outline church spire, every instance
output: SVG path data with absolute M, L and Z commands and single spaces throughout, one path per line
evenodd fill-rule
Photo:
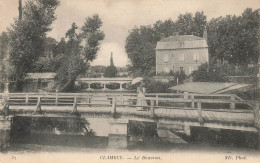
M 110 65 L 110 66 L 114 67 L 113 56 L 113 52 L 111 52 Z
M 18 9 L 19 13 L 19 20 L 23 19 L 22 18 L 22 0 L 19 0 L 19 5 Z

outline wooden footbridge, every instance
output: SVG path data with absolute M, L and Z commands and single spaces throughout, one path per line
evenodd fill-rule
M 3 105 L 0 114 L 0 130 L 10 131 L 12 118 L 13 116 L 46 117 L 59 117 L 59 116 L 84 115 L 84 117 L 94 117 L 109 118 L 113 117 L 114 121 L 110 125 L 122 125 L 126 132 L 126 126 L 129 120 L 133 120 L 153 122 L 157 123 L 157 127 L 167 129 L 175 128 L 181 126 L 182 128 L 199 127 L 203 127 L 219 129 L 237 130 L 249 132 L 254 132 L 258 134 L 258 147 L 260 147 L 260 119 L 259 102 L 242 100 L 235 95 L 229 94 L 214 95 L 192 94 L 172 94 L 174 93 L 166 94 L 164 93 L 160 94 L 150 93 L 142 100 L 146 100 L 147 104 L 145 107 L 137 105 L 137 93 L 108 93 L 110 94 L 100 93 L 96 94 L 92 93 L 52 93 L 48 94 L 30 93 L 11 93 L 9 94 L 0 94 L 0 99 Z M 117 134 L 118 130 L 111 131 L 112 134 Z M 7 135 L 5 139 L 9 139 Z
M 19 115 L 29 113 L 39 113 L 44 112 L 45 114 L 52 113 L 63 113 L 78 112 L 82 114 L 87 114 L 93 116 L 113 116 L 118 118 L 137 119 L 143 119 L 171 125 L 172 124 L 180 124 L 184 125 L 205 127 L 236 130 L 258 132 L 259 124 L 259 103 L 252 101 L 245 101 L 234 95 L 213 95 L 191 94 L 155 94 L 153 93 L 147 94 L 145 99 L 148 105 L 145 107 L 137 106 L 137 96 L 135 93 L 123 94 L 109 93 L 111 94 L 67 93 L 42 94 L 30 93 L 11 93 L 7 95 L 0 94 L 1 99 L 4 104 L 2 114 Z M 136 108 L 142 107 L 141 111 Z

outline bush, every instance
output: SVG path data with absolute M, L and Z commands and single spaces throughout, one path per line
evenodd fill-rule
M 198 70 L 193 71 L 191 74 L 192 77 L 194 82 L 227 82 L 229 81 L 228 76 L 235 75 L 236 73 L 236 68 L 227 64 L 211 64 L 205 63 L 198 67 Z
M 149 78 L 151 79 L 147 79 L 143 82 L 145 82 L 145 86 L 147 90 L 147 93 L 169 93 L 172 91 L 169 89 L 168 88 L 175 85 L 175 81 L 167 82 L 167 83 L 154 80 L 155 79 Z
M 116 77 L 117 75 L 117 70 L 115 66 L 108 66 L 105 71 L 104 76 L 105 77 Z

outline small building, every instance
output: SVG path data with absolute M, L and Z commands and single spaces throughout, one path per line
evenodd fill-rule
M 167 73 L 180 71 L 184 71 L 186 75 L 190 75 L 192 71 L 197 69 L 202 63 L 205 63 L 209 61 L 208 56 L 208 47 L 207 43 L 206 38 L 203 38 L 192 35 L 178 35 L 174 36 L 171 36 L 163 39 L 158 42 L 156 48 L 156 75 L 164 74 Z
M 51 91 L 51 90 L 54 85 L 54 79 L 56 75 L 56 73 L 48 72 L 44 73 L 27 73 L 23 87 L 23 92 L 46 92 Z

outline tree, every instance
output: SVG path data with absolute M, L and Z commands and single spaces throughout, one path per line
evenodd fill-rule
M 3 32 L 0 36 L 0 81 L 8 80 L 8 75 L 9 75 L 7 71 L 7 62 L 9 47 L 9 40 L 10 42 L 8 34 L 5 32 Z
M 187 34 L 193 34 L 202 37 L 203 35 L 203 31 L 205 27 L 206 23 L 206 17 L 203 12 L 196 12 L 194 17 L 190 12 L 179 16 L 178 20 L 174 22 L 170 19 L 164 21 L 157 21 L 153 26 L 149 25 L 146 26 L 136 27 L 130 31 L 126 39 L 126 44 L 125 48 L 128 56 L 132 64 L 130 69 L 133 71 L 134 76 L 151 76 L 155 75 L 155 65 L 156 63 L 155 50 L 157 42 L 164 37 L 168 37 L 174 35 L 174 33 Z
M 182 35 L 186 34 L 190 35 L 192 34 L 196 36 L 203 37 L 203 32 L 206 26 L 206 15 L 205 17 L 204 12 L 196 12 L 194 16 L 193 15 L 192 13 L 180 14 L 177 21 L 176 20 L 176 25 L 179 32 Z
M 23 15 L 21 19 L 16 19 L 15 22 L 11 26 L 8 32 L 10 37 L 10 61 L 14 68 L 14 73 L 11 75 L 17 80 L 17 90 L 21 89 L 21 83 L 22 83 L 26 73 L 30 72 L 32 70 L 35 63 L 39 58 L 39 57 L 43 55 L 45 51 L 46 37 L 46 33 L 51 30 L 50 26 L 55 19 L 56 19 L 55 14 L 55 10 L 59 3 L 59 0 L 28 0 L 23 8 Z
M 108 66 L 105 71 L 104 76 L 105 77 L 116 77 L 117 75 L 117 70 L 115 66 Z
M 57 76 L 56 77 L 57 81 L 57 85 L 61 86 L 59 91 L 70 91 L 74 89 L 74 83 L 77 77 L 81 74 L 85 72 L 90 66 L 89 62 L 93 61 L 96 57 L 96 53 L 98 52 L 100 43 L 105 37 L 104 33 L 100 30 L 102 23 L 98 15 L 96 15 L 87 18 L 82 28 L 80 28 L 81 32 L 77 33 L 78 27 L 74 22 L 71 27 L 67 32 L 65 37 L 70 38 L 66 44 L 66 49 L 64 54 L 61 60 L 61 64 L 57 72 Z
M 226 64 L 211 64 L 205 63 L 198 67 L 198 70 L 193 71 L 191 74 L 193 81 L 198 82 L 227 82 L 229 81 L 228 77 L 232 75 L 236 75 L 237 74 L 236 69 L 234 66 Z
M 144 75 L 148 75 L 151 76 L 155 74 L 155 49 L 158 38 L 156 40 L 156 36 L 154 30 L 149 26 L 141 26 L 143 27 L 133 29 L 130 33 L 126 40 L 126 46 L 125 46 L 128 57 L 131 61 L 132 65 L 132 69 L 134 70 L 134 76 Z
M 248 7 L 242 14 L 241 16 L 229 15 L 225 17 L 221 17 L 213 19 L 209 22 L 207 29 L 208 29 L 208 38 L 209 52 L 211 55 L 211 61 L 216 62 L 233 64 L 233 65 L 246 67 L 250 64 L 256 64 L 258 60 L 258 48 L 257 50 L 258 42 L 258 38 L 257 31 L 259 28 L 259 21 L 260 17 L 257 10 L 254 11 Z
M 194 25 L 193 16 L 191 13 L 185 13 L 187 14 L 182 15 L 184 14 L 180 14 L 178 18 L 177 23 L 178 29 L 181 35 L 187 34 L 191 35 L 193 33 L 193 29 L 192 29 Z
M 64 54 L 65 54 L 66 44 L 65 38 L 61 38 L 61 39 L 56 45 L 53 50 L 54 57 Z

